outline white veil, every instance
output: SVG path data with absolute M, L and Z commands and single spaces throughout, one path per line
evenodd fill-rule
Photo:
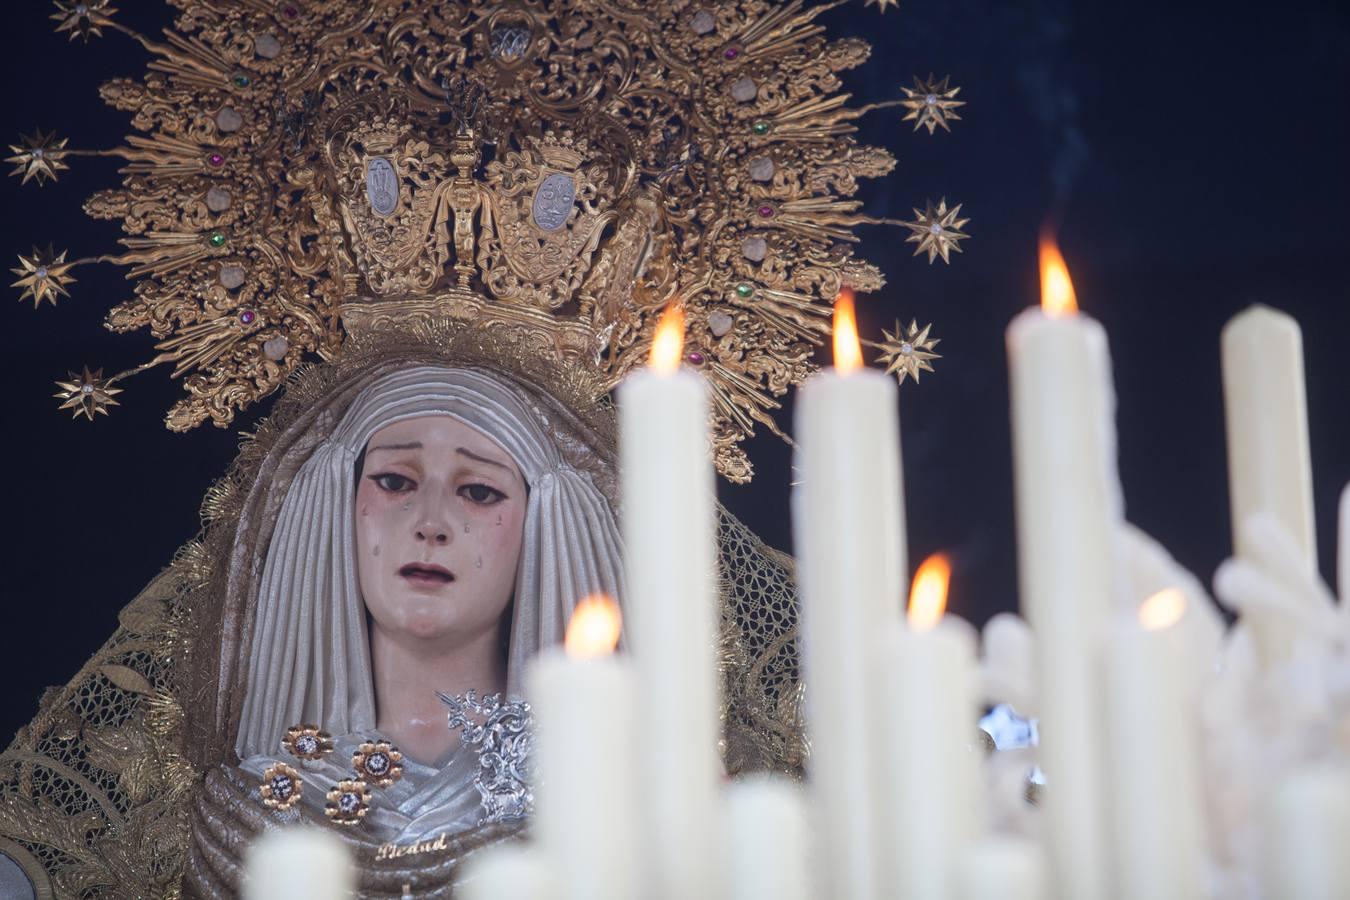
M 613 509 L 589 476 L 568 464 L 549 435 L 547 415 L 511 383 L 478 370 L 422 366 L 383 376 L 360 392 L 329 437 L 319 443 L 291 483 L 272 534 L 260 583 L 236 751 L 241 758 L 275 751 L 287 728 L 302 722 L 315 722 L 334 735 L 375 728 L 375 704 L 364 607 L 357 580 L 354 527 L 355 464 L 373 432 L 400 419 L 436 414 L 452 416 L 495 440 L 514 459 L 530 489 L 516 585 L 507 670 L 509 696 L 522 696 L 524 662 L 544 647 L 561 642 L 569 615 L 581 598 L 596 591 L 623 598 L 621 544 Z

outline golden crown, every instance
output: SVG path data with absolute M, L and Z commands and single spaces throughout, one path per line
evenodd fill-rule
M 918 253 L 946 261 L 965 236 L 959 206 L 928 203 L 908 222 L 867 217 L 853 198 L 860 178 L 885 176 L 895 165 L 890 152 L 855 141 L 855 120 L 869 110 L 899 105 L 930 134 L 957 118 L 957 90 L 930 76 L 893 101 L 850 109 L 838 74 L 865 61 L 870 47 L 860 39 L 826 40 L 817 17 L 836 3 L 657 0 L 471 0 L 467 2 L 307 0 L 173 0 L 181 15 L 161 43 L 120 25 L 107 0 L 56 3 L 57 30 L 87 39 L 112 29 L 133 37 L 155 56 L 142 80 L 116 79 L 101 87 L 106 102 L 130 113 L 138 134 L 109 151 L 77 151 L 51 133 L 22 138 L 9 159 L 26 182 L 55 180 L 73 155 L 110 155 L 124 159 L 122 187 L 98 192 L 84 206 L 96 218 L 123 221 L 122 253 L 72 262 L 48 249 L 21 256 L 15 285 L 36 304 L 65 295 L 75 265 L 97 261 L 128 266 L 135 297 L 108 311 L 106 325 L 117 332 L 149 327 L 159 353 L 148 363 L 106 378 L 88 368 L 59 383 L 62 407 L 89 418 L 107 411 L 125 376 L 167 363 L 188 392 L 166 417 L 171 430 L 231 422 L 236 412 L 276 390 L 305 359 L 332 359 L 348 337 L 430 320 L 492 330 L 540 354 L 593 369 L 608 388 L 644 362 L 660 309 L 673 301 L 685 305 L 687 363 L 704 370 L 712 393 L 717 466 L 731 481 L 748 481 L 752 470 L 739 443 L 760 426 L 782 435 L 772 416 L 787 388 L 811 374 L 813 351 L 829 336 L 831 302 L 842 287 L 871 292 L 884 283 L 878 268 L 853 256 L 856 225 L 881 222 L 906 226 Z M 935 357 L 930 330 L 898 325 L 874 346 L 889 371 L 916 379 Z

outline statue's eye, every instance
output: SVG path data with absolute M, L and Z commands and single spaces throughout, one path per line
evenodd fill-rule
M 392 493 L 401 493 L 409 491 L 415 487 L 415 483 L 410 479 L 396 473 L 381 473 L 369 477 L 383 490 Z
M 485 484 L 475 483 L 460 487 L 460 494 L 473 503 L 480 505 L 492 505 L 505 499 L 505 494 Z

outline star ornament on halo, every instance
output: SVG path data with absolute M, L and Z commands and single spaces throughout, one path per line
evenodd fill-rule
M 57 181 L 57 173 L 70 168 L 62 161 L 69 152 L 66 148 L 68 138 L 57 139 L 55 132 L 44 133 L 39 129 L 32 135 L 21 135 L 19 144 L 9 144 L 12 155 L 4 161 L 17 165 L 11 176 L 22 176 L 22 184 L 26 184 L 35 177 L 39 186 L 44 185 L 48 180 Z
M 902 87 L 907 99 L 900 103 L 910 111 L 902 121 L 915 121 L 915 131 L 925 125 L 931 136 L 940 125 L 945 131 L 951 132 L 949 122 L 962 119 L 954 110 L 966 102 L 954 100 L 961 87 L 949 88 L 949 75 L 938 81 L 931 72 L 927 80 L 914 76 L 915 88 Z
M 897 374 L 898 383 L 903 384 L 906 377 L 912 377 L 916 384 L 920 382 L 920 373 L 924 371 L 934 371 L 929 361 L 942 357 L 932 351 L 940 339 L 930 337 L 931 324 L 919 328 L 916 320 L 912 320 L 907 330 L 896 320 L 894 333 L 883 329 L 884 341 L 879 345 L 873 345 L 884 352 L 874 361 L 886 366 L 886 374 Z
M 87 43 L 91 36 L 102 37 L 102 27 L 113 24 L 110 16 L 116 14 L 117 10 L 108 5 L 109 0 L 80 0 L 73 2 L 66 0 L 54 0 L 57 11 L 49 17 L 58 22 L 56 33 L 68 32 L 70 41 L 78 35 Z
M 879 7 L 879 12 L 883 14 L 886 12 L 887 8 L 893 6 L 898 8 L 898 0 L 866 0 L 865 6 L 871 6 L 875 5 Z
M 19 300 L 33 298 L 35 310 L 45 299 L 55 305 L 59 296 L 70 297 L 66 286 L 77 280 L 68 273 L 75 263 L 66 261 L 67 250 L 56 255 L 49 244 L 45 251 L 34 247 L 29 256 L 18 255 L 20 266 L 10 271 L 20 277 L 10 286 L 22 288 Z
M 73 410 L 73 419 L 82 415 L 93 421 L 96 413 L 107 415 L 107 407 L 113 405 L 121 405 L 112 397 L 124 390 L 110 386 L 113 379 L 103 379 L 101 368 L 91 372 L 87 364 L 80 375 L 70 371 L 68 380 L 55 383 L 62 390 L 52 396 L 64 401 L 59 408 Z
M 949 209 L 944 197 L 936 207 L 929 200 L 924 211 L 914 209 L 915 221 L 902 223 L 913 232 L 905 241 L 918 243 L 914 256 L 927 252 L 930 265 L 939 255 L 948 264 L 950 252 L 962 252 L 958 242 L 970 236 L 960 231 L 970 220 L 959 218 L 961 203 Z

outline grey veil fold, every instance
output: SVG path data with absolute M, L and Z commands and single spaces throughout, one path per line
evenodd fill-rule
M 588 473 L 570 467 L 549 435 L 545 417 L 515 385 L 479 370 L 421 366 L 382 376 L 360 392 L 329 437 L 318 444 L 290 485 L 272 534 L 259 588 L 236 751 L 241 758 L 275 751 L 288 726 L 311 721 L 336 734 L 375 728 L 375 705 L 364 605 L 358 585 L 353 517 L 356 461 L 374 431 L 394 421 L 425 415 L 449 415 L 493 438 L 514 459 L 530 488 L 516 588 L 508 661 L 508 694 L 522 697 L 524 663 L 543 647 L 561 642 L 568 617 L 580 599 L 596 591 L 623 598 L 621 544 L 613 510 Z

